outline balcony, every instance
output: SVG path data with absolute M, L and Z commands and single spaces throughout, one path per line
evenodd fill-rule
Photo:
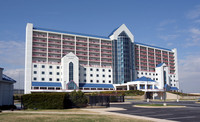
M 62 53 L 59 51 L 48 51 L 48 53 L 58 54 Z
M 98 50 L 91 50 L 88 52 L 93 53 L 100 53 L 100 51 Z
M 110 43 L 106 43 L 102 42 L 101 45 L 105 45 L 112 46 L 112 44 Z
M 46 40 L 44 40 L 34 39 L 33 42 L 47 43 L 46 42 Z
M 145 64 L 140 64 L 142 65 L 140 66 L 147 67 L 147 65 Z
M 163 55 L 168 56 L 168 54 L 167 53 L 163 53 Z
M 148 56 L 154 57 L 154 55 L 152 54 L 148 54 Z
M 156 61 L 161 61 L 161 59 L 156 59 Z
M 147 61 L 140 60 L 142 61 L 139 62 L 147 63 Z
M 164 59 L 168 59 L 168 57 L 165 57 L 163 56 Z
M 74 43 L 69 43 L 63 42 L 63 45 L 74 46 Z
M 50 58 L 56 59 L 60 59 L 62 57 L 60 56 L 47 56 Z
M 83 52 L 87 52 L 89 50 L 85 49 L 76 49 L 76 51 Z
M 88 43 L 87 42 L 87 40 L 83 40 L 77 39 L 76 42 Z
M 147 51 L 146 49 L 142 49 L 141 47 L 140 51 L 148 52 Z
M 91 41 L 88 43 L 95 44 L 101 44 L 99 42 Z
M 147 59 L 147 57 L 140 56 L 141 59 Z
M 46 53 L 47 51 L 46 50 L 38 49 L 33 49 L 33 52 L 37 52 Z
M 61 45 L 60 44 L 62 43 L 60 42 L 52 41 L 48 41 L 48 43 L 53 44 Z
M 140 52 L 141 55 L 145 55 L 146 57 L 147 53 L 144 53 Z
M 107 52 L 103 51 L 100 53 L 105 54 L 112 54 L 112 52 Z
M 155 52 L 151 50 L 147 50 L 149 51 L 148 52 L 153 53 Z
M 60 40 L 62 38 L 55 36 L 50 36 L 47 38 L 51 39 L 55 39 Z
M 72 38 L 63 38 L 64 41 L 74 41 L 74 39 Z
M 174 55 L 175 54 L 170 54 L 168 55 L 173 57 Z
M 90 48 L 99 49 L 99 46 L 90 46 L 92 45 L 89 46 Z
M 109 58 L 109 59 L 113 57 L 111 56 L 103 56 L 100 58 Z
M 34 34 L 33 33 L 33 37 L 46 38 L 47 36 L 46 35 Z
M 77 47 L 87 47 L 87 45 L 80 44 L 76 44 Z
M 67 47 L 63 47 L 64 50 L 73 50 L 74 52 L 74 48 Z
M 155 66 L 153 65 L 148 65 L 150 66 L 148 67 L 155 68 Z
M 98 57 L 99 59 L 100 55 L 91 54 L 88 56 L 93 57 Z
M 77 56 L 87 56 L 87 54 L 81 53 L 76 53 Z
M 156 57 L 161 57 L 161 55 L 156 55 Z
M 61 47 L 55 46 L 48 46 L 49 48 L 56 49 L 61 49 Z
M 46 55 L 38 54 L 33 54 L 33 57 L 37 57 L 46 58 Z
M 35 47 L 46 48 L 47 46 L 46 45 L 34 44 L 33 43 L 33 47 Z
M 149 61 L 150 64 L 154 64 L 154 62 Z
M 98 59 L 91 59 L 88 61 L 95 62 L 100 62 L 100 60 Z
M 111 47 L 101 47 L 101 49 L 109 50 L 113 50 L 112 49 Z
M 79 57 L 79 60 L 82 61 L 89 61 L 85 58 L 83 58 Z
M 112 63 L 112 61 L 108 60 L 102 60 L 103 63 Z

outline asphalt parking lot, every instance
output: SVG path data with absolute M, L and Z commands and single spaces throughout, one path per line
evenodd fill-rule
M 149 117 L 154 118 L 170 120 L 184 122 L 200 122 L 200 104 L 196 103 L 193 101 L 181 101 L 179 102 L 166 102 L 167 104 L 180 105 L 186 106 L 187 107 L 179 108 L 143 108 L 133 107 L 133 105 L 142 104 L 150 104 L 146 102 L 131 102 L 131 104 L 111 104 L 111 107 L 117 107 L 126 109 L 127 110 L 117 111 L 109 111 L 112 112 L 127 114 L 141 116 Z M 149 102 L 152 103 L 163 103 L 161 102 Z

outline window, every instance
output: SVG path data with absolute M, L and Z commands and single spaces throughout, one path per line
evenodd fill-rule
M 52 81 L 52 78 L 49 78 L 49 81 Z
M 86 68 L 84 68 L 84 71 L 86 71 Z
M 49 72 L 49 75 L 52 75 L 52 72 Z
M 83 81 L 86 82 L 86 80 Z
M 86 74 L 83 75 L 86 76 Z
M 102 77 L 105 77 L 105 75 L 102 75 Z
M 35 78 L 34 76 L 34 80 L 37 80 L 36 76 Z
M 102 69 L 103 72 L 105 72 L 105 69 Z
M 44 79 L 46 78 L 41 78 L 42 81 L 46 80 Z
M 61 73 L 57 72 L 57 76 L 58 75 Z
M 93 71 L 92 67 L 91 69 L 90 67 L 90 71 Z
M 99 71 L 99 69 L 96 69 L 96 71 Z
M 99 83 L 99 80 L 96 80 L 97 83 Z
M 148 74 L 151 75 L 151 73 Z
M 111 83 L 111 80 L 109 80 L 109 83 Z
M 155 79 L 158 80 L 158 78 Z
M 42 70 L 42 74 L 45 74 L 44 70 L 43 72 Z
M 45 65 L 42 65 L 42 68 L 45 68 Z
M 91 77 L 93 77 L 93 74 L 90 74 Z
M 49 66 L 50 69 L 52 69 L 52 66 Z
M 143 75 L 143 72 L 140 73 Z
M 144 74 L 147 75 L 147 73 Z
M 71 61 L 69 64 L 69 81 L 73 81 L 73 63 Z
M 93 82 L 93 80 L 90 80 L 90 82 Z
M 156 77 L 158 75 L 156 72 Z
M 111 76 L 112 75 L 109 75 L 109 79 Z
M 111 72 L 110 68 L 108 71 Z
M 99 77 L 99 74 L 97 74 L 96 77 Z
M 153 75 L 154 76 L 155 76 L 154 72 Z
M 103 80 L 103 83 L 105 83 L 105 80 Z
M 59 77 L 58 79 L 57 77 L 57 81 L 60 81 Z
M 57 65 L 57 69 L 60 69 L 59 65 L 58 67 Z
M 34 71 L 34 74 L 37 74 L 37 71 Z
M 37 68 L 37 65 L 34 65 L 34 68 Z
M 139 72 L 136 73 L 139 74 Z

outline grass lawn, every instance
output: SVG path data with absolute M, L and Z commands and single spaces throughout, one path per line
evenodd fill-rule
M 55 122 L 53 121 L 60 122 L 114 122 L 112 121 L 119 122 L 148 122 L 145 120 L 141 120 L 130 118 L 125 117 L 121 116 L 114 116 L 93 114 L 94 115 L 86 114 L 49 114 L 33 113 L 35 114 L 27 113 L 0 113 L 0 122 Z

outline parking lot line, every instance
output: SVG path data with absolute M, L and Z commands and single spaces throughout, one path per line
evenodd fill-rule
M 184 117 L 178 117 L 168 118 L 166 118 L 171 120 L 172 118 L 173 120 L 176 119 L 184 119 L 191 118 L 195 118 L 195 116 L 186 116 Z
M 158 114 L 154 115 L 150 115 L 150 117 L 153 117 L 156 116 L 154 117 L 159 116 L 163 116 L 174 115 L 172 114 Z

